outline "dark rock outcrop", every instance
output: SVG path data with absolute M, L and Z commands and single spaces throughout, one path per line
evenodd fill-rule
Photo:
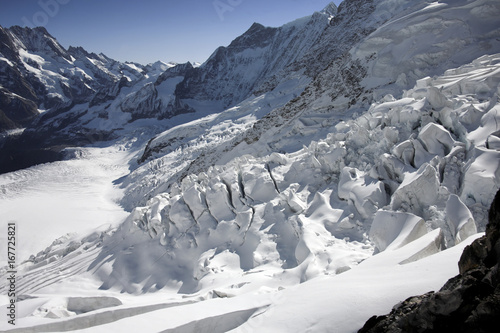
M 235 39 L 226 47 L 218 47 L 203 65 L 188 72 L 182 82 L 177 85 L 175 95 L 182 100 L 188 100 L 192 99 L 208 101 L 220 101 L 224 108 L 232 106 L 253 95 L 259 95 L 275 88 L 288 74 L 302 70 L 310 65 L 310 61 L 303 60 L 300 65 L 294 65 L 300 59 L 307 55 L 314 46 L 322 40 L 324 31 L 328 28 L 330 16 L 336 14 L 336 7 L 332 2 L 322 13 L 318 12 L 302 20 L 290 23 L 278 28 L 267 27 L 255 22 L 245 33 Z M 312 73 L 306 72 L 306 76 L 313 78 Z
M 9 138 L 0 143 L 0 173 L 12 171 L 38 163 L 49 162 L 65 147 L 89 144 L 87 132 L 97 130 L 101 139 L 110 138 L 114 131 L 120 130 L 130 122 L 145 118 L 168 119 L 180 114 L 197 112 L 196 105 L 189 105 L 189 101 L 206 102 L 215 110 L 235 105 L 251 95 L 254 89 L 306 53 L 321 37 L 337 7 L 331 3 L 325 11 L 279 28 L 269 28 L 256 23 L 244 34 L 236 39 L 227 47 L 221 47 L 200 67 L 193 67 L 190 63 L 174 66 L 158 63 L 145 66 L 133 63 L 122 63 L 79 47 L 64 48 L 44 28 L 0 27 L 0 127 L 0 134 L 9 134 Z M 8 130 L 24 128 L 22 135 L 12 136 Z M 31 157 L 43 155 L 42 159 Z M 51 158 L 46 158 L 48 151 Z
M 392 310 L 390 314 L 382 316 L 375 316 L 369 319 L 359 333 L 403 332 L 407 333 L 418 332 L 468 332 L 498 332 L 500 324 L 500 274 L 499 270 L 500 258 L 500 190 L 496 195 L 489 212 L 489 223 L 486 229 L 486 234 L 465 248 L 459 262 L 459 268 L 460 274 L 450 280 L 437 292 L 430 292 L 421 296 L 410 297 Z

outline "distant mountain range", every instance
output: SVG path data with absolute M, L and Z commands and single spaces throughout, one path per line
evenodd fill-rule
M 60 158 L 60 150 L 65 146 L 89 144 L 89 137 L 107 139 L 114 136 L 115 131 L 138 119 L 150 118 L 167 119 L 183 113 L 198 113 L 204 115 L 208 112 L 219 112 L 242 101 L 250 96 L 268 91 L 298 68 L 293 69 L 293 64 L 301 60 L 319 40 L 330 19 L 336 13 L 336 6 L 332 4 L 323 11 L 296 21 L 279 28 L 268 28 L 256 23 L 244 34 L 233 41 L 228 47 L 219 47 L 202 66 L 196 68 L 189 64 L 167 64 L 159 62 L 147 65 L 119 62 L 100 54 L 90 53 L 80 47 L 70 47 L 67 51 L 43 28 L 0 28 L 1 39 L 0 62 L 2 69 L 1 83 L 0 130 L 4 131 L 27 127 L 20 138 L 12 139 L 3 146 L 0 172 L 16 170 L 37 163 Z M 312 79 L 313 73 L 305 73 L 302 86 Z
M 99 165 L 109 155 L 104 167 L 88 171 L 115 177 L 108 182 L 120 190 L 120 197 L 98 192 L 127 211 L 128 217 L 108 229 L 97 229 L 87 236 L 64 236 L 20 265 L 19 287 L 25 294 L 60 297 L 51 287 L 57 283 L 71 289 L 75 280 L 67 279 L 61 271 L 126 301 L 129 294 L 156 294 L 167 290 L 198 310 L 196 319 L 175 317 L 179 306 L 161 304 L 161 313 L 180 320 L 170 328 L 185 332 L 210 324 L 215 331 L 324 332 L 354 332 L 372 316 L 389 312 L 395 303 L 408 299 L 388 316 L 372 318 L 364 329 L 380 332 L 399 320 L 414 327 L 422 318 L 431 323 L 437 315 L 439 326 L 457 318 L 472 318 L 475 326 L 498 316 L 498 279 L 493 276 L 499 265 L 492 249 L 498 222 L 488 227 L 488 210 L 500 186 L 500 3 L 496 0 L 419 1 L 415 0 L 345 0 L 338 8 L 332 3 L 321 11 L 273 29 L 256 23 L 229 45 L 217 49 L 203 65 L 157 63 L 146 65 L 119 62 L 72 46 L 66 50 L 43 28 L 0 28 L 0 172 L 18 171 L 0 176 L 0 199 L 9 200 L 31 189 L 30 170 L 49 183 L 70 160 Z M 37 316 L 61 320 L 33 328 L 59 330 L 66 320 L 79 330 L 81 314 L 71 306 L 48 302 L 35 311 Z M 107 329 L 124 330 L 123 318 L 143 323 L 153 310 L 147 306 L 136 311 L 126 304 L 121 310 L 90 314 L 106 321 Z M 439 288 L 454 275 L 462 249 L 487 229 L 488 235 L 467 248 L 459 269 L 479 281 L 453 279 L 441 293 L 411 300 L 407 297 Z M 486 304 L 461 293 L 461 286 L 482 291 Z M 433 312 L 420 317 L 412 302 L 424 302 Z M 458 313 L 442 299 L 454 300 L 463 312 Z M 36 164 L 58 160 L 62 162 L 20 171 Z M 158 331 L 166 331 L 162 323 L 147 320 Z M 126 174 L 108 171 L 122 166 Z

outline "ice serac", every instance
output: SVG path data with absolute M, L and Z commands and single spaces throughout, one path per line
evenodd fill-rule
M 481 237 L 465 248 L 459 262 L 460 274 L 448 280 L 439 291 L 431 292 L 418 296 L 413 296 L 395 306 L 389 314 L 371 317 L 358 332 L 363 333 L 388 332 L 419 332 L 424 328 L 429 332 L 439 332 L 445 330 L 457 332 L 491 332 L 495 331 L 500 313 L 498 278 L 499 257 L 497 250 L 499 245 L 499 221 L 500 196 L 498 192 L 489 210 L 489 221 L 485 236 Z M 451 204 L 455 204 L 458 198 L 454 197 Z
M 455 234 L 455 242 L 458 243 L 464 240 L 470 236 L 477 233 L 477 228 L 473 217 L 471 213 L 467 207 L 460 199 L 457 195 L 450 195 L 446 204 L 446 210 L 447 222 L 450 229 L 451 229 L 452 235 Z
M 420 217 L 413 214 L 393 211 L 381 211 L 377 211 L 369 232 L 369 235 L 375 244 L 376 250 L 381 251 L 399 248 L 427 233 L 427 228 L 424 220 Z
M 394 210 L 400 210 L 412 212 L 418 215 L 422 215 L 425 209 L 436 203 L 438 199 L 440 183 L 436 169 L 429 164 L 424 164 L 415 172 L 406 176 L 404 181 L 398 188 L 393 195 L 391 205 Z
M 198 69 L 187 66 L 119 64 L 128 73 L 96 99 L 96 105 L 73 105 L 68 114 L 80 113 L 89 126 L 120 125 L 124 136 L 115 149 L 131 149 L 128 175 L 114 181 L 124 189 L 121 204 L 132 212 L 119 227 L 76 242 L 63 241 L 42 251 L 21 267 L 33 273 L 18 278 L 24 294 L 77 282 L 62 280 L 71 260 L 81 262 L 88 275 L 79 278 L 97 278 L 102 292 L 131 297 L 120 293 L 162 295 L 197 301 L 195 308 L 213 309 L 212 304 L 225 305 L 230 318 L 235 305 L 258 299 L 259 312 L 245 314 L 242 330 L 302 332 L 355 331 L 375 312 L 389 312 L 394 304 L 410 296 L 437 289 L 460 269 L 455 265 L 464 247 L 472 242 L 459 266 L 465 281 L 454 279 L 431 303 L 430 310 L 454 311 L 462 297 L 455 289 L 465 287 L 466 295 L 486 297 L 471 318 L 486 314 L 495 289 L 497 230 L 488 224 L 488 207 L 499 187 L 499 140 L 500 31 L 497 24 L 500 4 L 496 0 L 454 1 L 344 0 L 333 19 L 321 12 L 278 28 L 267 28 L 257 24 L 228 47 L 217 50 L 209 61 Z M 281 68 L 280 59 L 258 58 L 271 52 L 277 36 L 301 31 L 317 32 L 308 50 Z M 186 107 L 185 113 L 154 124 L 169 124 L 166 128 L 147 129 L 148 140 L 137 139 L 144 130 L 133 121 L 133 105 L 144 105 L 143 111 L 161 106 Z M 239 79 L 261 60 L 276 69 L 266 73 L 256 88 Z M 200 74 L 209 72 L 210 91 L 221 98 L 217 104 L 201 88 Z M 245 84 L 230 94 L 223 75 Z M 310 45 L 308 39 L 286 39 L 275 45 Z M 397 315 L 413 310 L 414 298 L 395 308 Z M 486 231 L 486 238 L 472 244 L 476 231 Z M 469 287 L 468 282 L 479 279 L 479 287 Z M 37 286 L 30 282 L 44 276 Z M 18 185 L 0 186 L 7 191 Z M 226 70 L 217 74 L 217 64 Z M 189 81 L 193 90 L 182 84 Z
M 157 218 L 135 213 L 129 225 L 136 233 L 145 233 L 164 246 L 170 258 L 179 258 L 183 268 L 182 274 L 166 273 L 162 276 L 180 276 L 182 292 L 198 290 L 220 273 L 220 262 L 228 259 L 233 272 L 244 274 L 272 265 L 302 282 L 324 274 L 337 274 L 355 266 L 369 251 L 388 252 L 407 245 L 432 231 L 424 246 L 397 263 L 413 263 L 458 243 L 476 230 L 485 230 L 486 201 L 498 186 L 492 176 L 498 171 L 495 145 L 487 146 L 488 138 L 499 130 L 496 126 L 499 65 L 499 54 L 483 55 L 484 49 L 473 49 L 474 42 L 458 46 L 463 66 L 455 68 L 445 61 L 414 62 L 443 37 L 427 33 L 420 23 L 442 14 L 446 24 L 429 21 L 431 27 L 449 35 L 456 20 L 479 4 L 467 6 L 460 2 L 447 5 L 417 2 L 371 1 L 344 1 L 315 46 L 294 63 L 311 57 L 326 65 L 298 97 L 259 118 L 252 112 L 274 98 L 277 90 L 266 90 L 223 112 L 163 132 L 148 143 L 142 162 L 126 179 L 126 203 L 141 211 L 163 211 Z M 416 71 L 405 79 L 392 76 L 392 70 L 380 80 L 382 62 L 397 59 L 397 53 L 388 52 L 401 42 L 396 28 L 416 31 L 408 36 L 418 46 L 404 64 Z M 264 36 L 278 33 L 255 24 L 247 34 L 225 50 L 218 50 L 211 61 L 239 53 L 235 50 L 245 42 L 267 48 Z M 497 29 L 488 23 L 481 31 L 488 30 L 490 50 L 500 51 Z M 474 16 L 469 33 L 472 39 L 481 38 L 477 26 L 481 20 Z M 443 60 L 457 45 L 438 44 L 445 52 L 432 55 Z M 360 255 L 355 259 L 343 255 L 352 248 L 358 248 Z M 373 53 L 362 53 L 366 46 L 377 41 L 385 47 L 372 46 Z M 122 275 L 127 266 L 114 262 Z M 191 258 L 178 253 L 181 249 L 191 253 Z M 305 71 L 316 71 L 311 64 Z M 119 280 L 105 286 L 120 285 Z M 281 73 L 291 73 L 289 67 Z
M 491 201 L 493 196 L 492 191 L 496 189 L 499 185 L 500 161 L 500 152 L 496 150 L 488 149 L 478 147 L 471 150 L 472 157 L 467 166 L 464 174 L 463 185 L 463 190 L 461 194 L 461 199 L 468 202 L 469 204 L 478 203 L 485 205 L 489 201 Z M 487 189 L 487 191 L 482 190 L 478 191 L 479 188 L 483 189 Z
M 358 212 L 365 219 L 374 215 L 378 208 L 385 206 L 387 202 L 387 198 L 384 185 L 383 183 L 372 178 L 367 175 L 363 175 L 360 171 L 354 168 L 345 167 L 341 172 L 339 182 L 339 187 L 338 194 L 341 199 L 351 201 Z

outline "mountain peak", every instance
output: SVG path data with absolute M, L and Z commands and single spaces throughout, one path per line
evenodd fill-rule
M 74 56 L 75 58 L 86 57 L 94 59 L 100 59 L 100 58 L 97 54 L 93 52 L 89 52 L 82 47 L 80 46 L 75 47 L 73 46 L 69 46 L 68 51 L 68 53 Z
M 16 25 L 12 26 L 8 29 L 15 33 L 36 33 L 42 35 L 42 36 L 45 35 L 49 37 L 53 38 L 50 34 L 46 29 L 45 27 L 40 26 L 32 28 L 28 27 L 23 27 Z
M 61 46 L 53 36 L 43 27 L 37 27 L 33 28 L 16 26 L 12 26 L 12 27 L 8 29 L 15 37 L 19 41 L 20 41 L 27 50 L 34 52 L 43 52 L 48 51 L 52 52 L 58 56 L 64 58 L 69 59 L 69 56 L 63 46 Z
M 338 10 L 338 8 L 334 2 L 330 2 L 324 9 L 320 11 L 320 13 L 329 15 L 331 17 L 336 15 Z
M 270 37 L 276 32 L 277 28 L 266 27 L 261 24 L 257 23 L 253 23 L 251 27 L 242 35 L 233 40 L 229 47 L 232 48 L 238 48 L 258 47 L 262 47 L 266 45 L 269 41 Z

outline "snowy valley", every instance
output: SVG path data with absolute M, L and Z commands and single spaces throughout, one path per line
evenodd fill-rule
M 0 50 L 2 109 L 21 104 L 20 110 L 35 109 L 34 122 L 7 121 L 1 144 L 2 153 L 14 160 L 0 176 L 0 208 L 5 222 L 16 223 L 18 243 L 16 273 L 16 326 L 0 319 L 2 332 L 107 332 L 111 331 L 182 332 L 357 332 L 371 316 L 385 314 L 406 298 L 440 289 L 446 281 L 459 273 L 457 264 L 464 248 L 485 233 L 489 207 L 500 185 L 500 4 L 493 0 L 460 1 L 346 0 L 337 9 L 335 5 L 276 29 L 255 24 L 228 46 L 217 49 L 204 64 L 125 64 L 75 47 L 65 51 L 47 31 L 23 28 L 2 29 L 3 46 Z M 0 257 L 0 314 L 7 319 L 11 270 L 3 253 Z M 28 169 L 21 166 L 27 155 L 53 151 L 48 160 L 33 158 Z

